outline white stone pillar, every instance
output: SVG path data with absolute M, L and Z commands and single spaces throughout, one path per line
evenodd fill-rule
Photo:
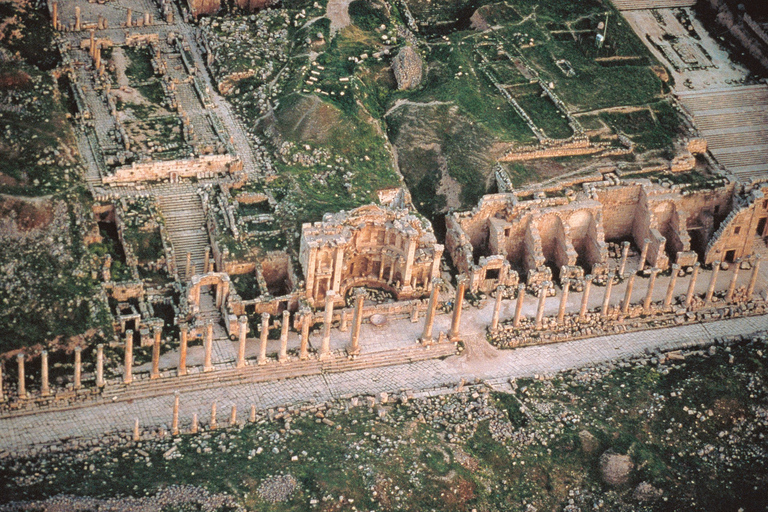
M 212 362 L 212 352 L 213 330 L 213 324 L 210 320 L 205 323 L 204 346 L 204 353 L 205 351 L 204 359 L 203 372 L 211 372 L 214 368 Z
M 180 397 L 177 391 L 174 395 L 174 401 L 172 417 L 172 423 L 171 432 L 173 436 L 179 435 L 179 407 Z
M 626 266 L 630 244 L 627 240 L 622 243 L 622 253 L 620 266 L 618 270 L 618 275 L 623 276 L 626 269 Z
M 655 285 L 656 278 L 661 269 L 656 268 L 652 268 L 648 284 L 648 288 L 644 299 L 643 306 L 643 311 L 645 315 L 649 313 L 653 298 L 652 296 Z
M 727 293 L 725 298 L 726 302 L 732 302 L 735 290 L 739 272 L 740 268 L 740 261 L 738 258 L 733 265 L 733 270 Z
M 602 304 L 601 315 L 602 317 L 606 317 L 608 315 L 613 285 L 614 285 L 614 277 L 613 273 L 609 273 L 607 277 L 607 283 L 605 292 Z
M 515 314 L 513 320 L 513 327 L 519 327 L 523 306 L 526 288 L 525 284 L 518 284 L 518 293 L 516 305 Z
M 178 376 L 183 376 L 187 374 L 187 368 L 186 364 L 188 341 L 188 324 L 182 322 L 179 326 L 180 332 L 180 336 L 179 359 L 177 371 Z
M 247 323 L 247 316 L 241 315 L 238 319 L 239 328 L 238 333 L 238 341 L 239 341 L 236 367 L 241 368 L 245 366 L 245 351 L 246 345 Z
M 160 348 L 161 342 L 162 328 L 157 326 L 153 327 L 153 335 L 154 335 L 152 351 L 152 364 L 151 368 L 150 379 L 158 379 L 160 376 L 159 370 Z
M 424 345 L 430 345 L 433 341 L 433 336 L 432 336 L 434 321 L 439 298 L 439 287 L 436 279 L 433 283 L 429 301 L 428 308 L 425 318 L 424 328 L 421 339 L 421 343 Z
M 543 327 L 543 321 L 544 309 L 546 300 L 547 290 L 550 284 L 549 281 L 544 281 L 542 284 L 538 294 L 538 302 L 537 311 L 535 319 L 535 328 L 540 331 Z
M 287 349 L 288 337 L 289 333 L 290 321 L 290 313 L 287 309 L 282 312 L 282 320 L 280 342 L 280 346 L 278 356 L 278 361 L 282 363 L 288 361 Z
M 591 289 L 593 277 L 592 275 L 586 275 L 585 278 L 584 291 L 582 296 L 581 301 L 579 316 L 579 321 L 584 321 L 588 310 L 588 304 L 589 296 Z
M 628 312 L 628 310 L 631 303 L 631 297 L 637 273 L 632 273 L 629 278 L 627 283 L 627 287 L 626 287 L 624 300 L 622 304 L 621 313 L 625 316 Z
M 267 356 L 266 356 L 269 331 L 269 324 L 270 314 L 265 312 L 261 316 L 262 320 L 261 324 L 260 341 L 260 348 L 258 357 L 257 364 L 262 365 L 267 364 Z
M 305 306 L 302 310 L 301 330 L 300 339 L 300 345 L 299 356 L 300 360 L 305 360 L 309 358 L 308 347 L 309 335 L 312 319 L 312 314 L 310 309 Z
M 502 303 L 504 290 L 504 286 L 497 286 L 496 290 L 496 294 L 493 313 L 491 325 L 491 331 L 497 331 L 500 318 L 500 314 Z

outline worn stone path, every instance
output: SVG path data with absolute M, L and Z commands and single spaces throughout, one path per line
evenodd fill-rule
M 180 416 L 182 429 L 190 427 L 192 413 L 197 413 L 203 424 L 207 423 L 212 402 L 216 401 L 221 419 L 227 419 L 232 405 L 236 405 L 242 421 L 252 404 L 261 409 L 290 404 L 317 403 L 350 396 L 407 390 L 417 391 L 457 385 L 462 379 L 503 380 L 556 372 L 641 353 L 647 350 L 671 350 L 686 347 L 713 338 L 732 335 L 745 335 L 768 329 L 768 315 L 615 335 L 502 351 L 490 346 L 482 336 L 474 335 L 466 338 L 467 350 L 463 355 L 408 364 L 329 374 L 313 375 L 271 382 L 248 383 L 185 393 L 181 392 Z M 71 438 L 95 438 L 114 431 L 129 431 L 136 417 L 144 428 L 170 425 L 173 396 L 169 395 L 108 404 L 78 410 L 53 410 L 35 415 L 0 419 L 0 450 L 15 452 Z

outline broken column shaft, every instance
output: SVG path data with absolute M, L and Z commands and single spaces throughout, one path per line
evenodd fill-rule
M 628 253 L 630 248 L 630 244 L 627 240 L 622 243 L 622 253 L 620 266 L 618 270 L 618 275 L 622 277 L 626 269 L 626 265 L 628 257 Z

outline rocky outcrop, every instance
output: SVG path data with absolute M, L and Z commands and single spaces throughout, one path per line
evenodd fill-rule
M 423 69 L 423 63 L 421 58 L 412 46 L 405 46 L 394 59 L 392 65 L 392 69 L 396 79 L 399 90 L 412 89 L 417 87 L 421 84 Z
M 604 481 L 609 485 L 616 486 L 624 484 L 628 482 L 630 474 L 634 467 L 633 463 L 628 455 L 618 454 L 609 450 L 602 454 L 599 461 L 601 474 Z

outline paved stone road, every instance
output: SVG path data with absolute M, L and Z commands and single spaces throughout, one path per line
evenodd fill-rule
M 748 334 L 768 329 L 768 315 L 758 317 L 742 318 L 640 332 L 636 332 L 506 351 L 500 351 L 489 345 L 482 336 L 472 336 L 466 340 L 468 349 L 463 355 L 441 360 L 435 360 L 335 374 L 315 375 L 279 381 L 223 387 L 181 394 L 180 413 L 182 428 L 188 428 L 193 413 L 197 413 L 203 423 L 207 422 L 212 401 L 217 401 L 220 422 L 228 418 L 230 407 L 236 404 L 242 421 L 252 403 L 261 409 L 290 404 L 320 402 L 356 395 L 395 392 L 406 389 L 417 391 L 458 384 L 462 378 L 468 381 L 476 379 L 500 380 L 555 372 L 640 353 L 647 349 L 667 350 L 686 347 L 703 340 L 730 335 Z M 31 416 L 0 419 L 0 450 L 17 451 L 68 438 L 95 438 L 112 431 L 129 431 L 136 417 L 144 427 L 170 424 L 173 395 L 75 410 L 55 410 Z

